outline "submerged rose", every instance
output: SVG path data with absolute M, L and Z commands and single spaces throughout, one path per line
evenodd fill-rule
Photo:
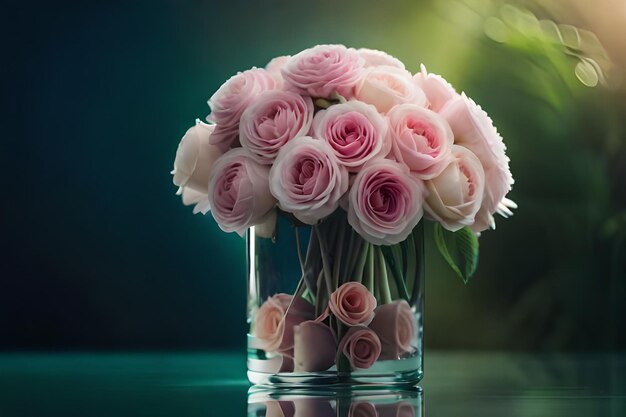
M 411 403 L 404 401 L 399 402 L 377 405 L 378 417 L 415 417 L 416 415 L 415 407 Z
M 422 181 L 412 177 L 406 167 L 394 161 L 386 159 L 372 160 L 363 167 L 354 180 L 349 195 L 348 222 L 364 239 L 376 245 L 391 245 L 405 240 L 423 216 L 423 201 L 425 190 Z
M 271 192 L 276 198 L 281 209 L 291 213 L 301 221 L 307 224 L 314 224 L 336 210 L 339 204 L 339 200 L 348 188 L 348 172 L 338 161 L 331 147 L 327 142 L 309 137 L 298 137 L 288 142 L 279 152 L 270 172 L 270 186 Z
M 306 135 L 310 129 L 313 118 L 314 105 L 311 99 L 293 92 L 283 91 L 268 91 L 259 95 L 253 103 L 242 114 L 239 126 L 239 137 L 242 147 L 248 149 L 258 162 L 265 164 L 271 164 L 282 146 L 295 137 Z
M 422 179 L 431 179 L 440 174 L 449 162 L 450 148 L 454 140 L 452 131 L 446 120 L 435 112 L 413 104 L 404 104 L 394 107 L 388 114 L 392 141 L 393 153 L 398 161 L 402 162 L 418 177 Z
M 390 303 L 381 305 L 376 309 L 374 318 L 369 326 L 378 336 L 381 342 L 382 349 L 380 359 L 399 359 L 402 354 L 414 351 L 413 345 L 416 334 L 416 325 L 414 316 L 410 306 L 405 300 L 397 300 Z
M 282 68 L 282 74 L 286 84 L 313 97 L 322 97 L 327 98 L 336 93 L 349 99 L 353 94 L 353 89 L 359 80 L 364 62 L 355 49 L 349 49 L 342 45 L 319 45 L 303 51 L 292 57 Z
M 364 326 L 354 326 L 349 329 L 342 339 L 339 345 L 339 351 L 343 353 L 349 361 L 353 369 L 369 369 L 378 359 L 381 353 L 381 343 L 378 337 L 374 331 Z
M 426 106 L 426 98 L 424 94 L 414 81 L 410 72 L 400 68 L 392 66 L 377 66 L 366 69 L 362 79 L 356 89 L 355 96 L 358 100 L 374 105 L 379 111 L 385 113 L 391 109 L 395 105 L 406 103 L 412 103 L 422 106 Z
M 356 50 L 363 59 L 364 59 L 365 63 L 365 67 L 382 66 L 389 66 L 396 67 L 401 69 L 405 69 L 404 63 L 398 59 L 390 55 L 383 51 L 373 49 L 363 48 Z
M 375 107 L 358 101 L 349 101 L 344 103 L 331 106 L 326 110 L 322 110 L 317 113 L 313 122 L 313 129 L 315 137 L 323 139 L 329 143 L 339 161 L 351 171 L 358 171 L 359 167 L 369 160 L 377 156 L 386 156 L 389 150 L 390 144 L 386 137 L 387 133 L 387 122 L 377 111 Z
M 458 145 L 453 145 L 451 162 L 438 177 L 425 182 L 429 195 L 425 202 L 425 210 L 429 216 L 440 223 L 445 228 L 451 231 L 456 231 L 465 226 L 474 225 L 475 217 L 482 204 L 485 181 L 484 171 L 477 157 L 468 149 Z
M 348 417 L 379 417 L 376 407 L 372 403 L 363 401 L 361 402 L 353 402 L 350 406 L 348 414 Z
M 261 92 L 277 88 L 277 80 L 265 69 L 254 68 L 237 74 L 224 83 L 213 95 L 208 102 L 212 113 L 207 117 L 208 121 L 216 123 L 217 127 L 211 137 L 211 143 L 226 151 L 237 137 L 239 132 L 239 120 L 244 111 Z
M 297 298 L 289 308 L 293 295 L 280 293 L 268 298 L 257 311 L 255 318 L 254 334 L 262 343 L 261 348 L 268 352 L 280 352 L 293 357 L 294 341 L 294 328 L 298 325 L 306 321 L 313 319 L 315 314 L 314 306 L 301 298 Z
M 294 372 L 316 372 L 328 370 L 334 364 L 337 347 L 337 340 L 332 330 L 324 324 L 316 321 L 310 320 L 301 323 L 294 328 Z
M 257 224 L 264 222 L 276 203 L 269 190 L 269 168 L 254 161 L 248 152 L 240 148 L 228 151 L 216 161 L 210 173 L 210 179 L 208 187 L 208 197 L 211 213 L 220 228 L 226 232 L 236 232 L 242 236 L 246 229 Z
M 497 131 L 488 115 L 473 101 L 463 94 L 448 102 L 441 112 L 442 116 L 447 120 L 451 127 L 455 138 L 455 144 L 463 146 L 472 151 L 479 159 L 484 170 L 485 181 L 483 198 L 481 207 L 476 216 L 476 220 L 472 228 L 476 232 L 480 232 L 490 227 L 495 228 L 493 214 L 501 210 L 505 211 L 508 202 L 508 207 L 515 207 L 513 203 L 505 199 L 506 194 L 510 191 L 514 181 L 509 168 L 509 159 L 505 153 L 506 149 L 501 137 Z
M 438 113 L 445 105 L 449 101 L 457 96 L 456 90 L 441 76 L 433 73 L 428 73 L 424 65 L 422 63 L 420 72 L 414 75 L 414 79 L 416 83 L 424 92 L 426 96 L 428 104 L 428 108 Z
M 356 282 L 347 282 L 338 287 L 331 295 L 328 303 L 330 310 L 338 320 L 347 325 L 352 326 L 360 324 L 365 325 L 369 324 L 374 317 L 374 311 L 377 305 L 376 299 L 370 291 L 363 284 Z

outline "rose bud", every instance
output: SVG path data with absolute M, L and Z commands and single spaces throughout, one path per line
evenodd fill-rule
M 357 282 L 347 282 L 340 286 L 332 293 L 328 304 L 331 312 L 343 323 L 349 326 L 362 325 L 366 325 L 370 323 L 374 317 L 374 311 L 377 305 L 376 297 L 362 284 Z
M 426 99 L 425 95 L 422 91 L 415 83 L 410 72 L 400 68 L 392 66 L 377 66 L 366 69 L 362 78 L 355 91 L 355 97 L 359 100 L 375 106 L 380 112 L 385 113 L 397 104 L 412 103 L 422 106 L 426 106 Z
M 416 332 L 416 325 L 414 316 L 410 306 L 405 300 L 396 300 L 391 303 L 385 304 L 378 307 L 375 312 L 375 317 L 369 326 L 378 336 L 381 342 L 382 349 L 380 359 L 399 359 L 402 354 L 414 351 L 414 347 Z
M 322 323 L 311 320 L 300 323 L 294 329 L 294 368 L 295 372 L 318 372 L 327 370 L 334 364 L 337 347 L 337 341 L 333 332 L 329 327 Z
M 353 369 L 369 369 L 378 359 L 381 352 L 381 343 L 375 332 L 364 326 L 355 326 L 349 328 L 348 332 L 343 337 L 339 345 L 339 351 L 343 353 L 349 361 Z

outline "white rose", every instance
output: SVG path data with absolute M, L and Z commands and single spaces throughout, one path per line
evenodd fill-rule
M 196 125 L 187 130 L 180 142 L 175 156 L 174 169 L 170 172 L 173 176 L 173 183 L 179 187 L 177 194 L 182 195 L 184 205 L 199 204 L 193 212 L 201 211 L 206 212 L 207 208 L 205 203 L 208 192 L 209 173 L 214 163 L 222 154 L 218 147 L 209 143 L 209 139 L 215 128 L 215 125 L 207 124 L 197 120 Z

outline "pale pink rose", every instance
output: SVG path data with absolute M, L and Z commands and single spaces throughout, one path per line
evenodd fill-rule
M 337 209 L 341 197 L 348 189 L 348 172 L 339 162 L 329 144 L 325 141 L 304 136 L 292 140 L 282 147 L 270 171 L 270 191 L 276 198 L 281 209 L 293 214 L 299 220 L 307 224 L 315 224 L 321 219 L 329 215 Z
M 236 232 L 241 235 L 251 226 L 264 222 L 276 203 L 269 190 L 269 168 L 256 162 L 245 149 L 238 148 L 229 151 L 220 157 L 214 164 L 211 170 L 208 188 L 208 197 L 211 213 L 221 229 L 226 232 Z
M 337 348 L 337 342 L 334 332 L 326 325 L 317 321 L 310 320 L 301 323 L 294 328 L 294 372 L 318 372 L 327 370 L 334 365 Z
M 377 159 L 367 163 L 356 176 L 352 185 L 349 196 L 348 222 L 364 239 L 376 245 L 391 245 L 405 240 L 423 216 L 423 201 L 425 189 L 422 181 L 411 176 L 407 167 L 389 159 Z
M 314 106 L 311 98 L 302 96 L 294 92 L 282 91 L 269 91 L 260 94 L 255 100 L 242 114 L 239 126 L 239 137 L 241 145 L 251 153 L 259 163 L 266 164 L 272 163 L 281 147 L 294 138 L 308 134 L 313 118 Z
M 452 155 L 450 163 L 438 177 L 425 182 L 429 195 L 426 199 L 424 207 L 429 217 L 439 222 L 445 228 L 451 231 L 456 231 L 466 226 L 474 225 L 476 215 L 482 204 L 485 184 L 485 175 L 481 164 L 477 157 L 468 149 L 458 145 L 452 145 Z
M 377 405 L 378 417 L 416 417 L 415 407 L 411 403 L 404 401 L 400 402 L 385 404 L 381 404 Z
M 391 109 L 395 105 L 406 103 L 411 103 L 419 105 L 423 107 L 427 104 L 425 94 L 417 85 L 414 81 L 410 72 L 404 69 L 391 66 L 377 66 L 366 69 L 359 84 L 357 86 L 355 92 L 355 97 L 359 100 L 375 106 L 380 112 L 385 113 Z
M 368 369 L 377 361 L 381 353 L 381 343 L 378 337 L 374 331 L 364 326 L 352 326 L 347 332 L 342 339 L 339 345 L 339 351 L 343 353 L 349 361 L 353 369 Z
M 366 325 L 370 323 L 374 317 L 374 311 L 377 305 L 376 297 L 362 284 L 357 282 L 347 282 L 338 287 L 331 295 L 328 303 L 330 310 L 338 320 L 349 326 L 362 325 Z
M 284 66 L 289 60 L 292 56 L 287 55 L 285 56 L 281 56 L 273 58 L 266 66 L 265 69 L 269 72 L 274 75 L 278 75 L 282 79 L 281 71 Z
M 237 74 L 224 83 L 213 95 L 208 102 L 212 112 L 206 119 L 218 125 L 210 139 L 211 143 L 226 151 L 237 138 L 239 131 L 239 120 L 244 111 L 261 92 L 274 89 L 278 86 L 274 77 L 264 69 L 254 68 Z
M 424 92 L 426 96 L 428 104 L 428 108 L 438 113 L 443 108 L 446 103 L 458 95 L 455 89 L 444 78 L 439 75 L 431 73 L 428 73 L 424 65 L 422 63 L 420 72 L 414 75 L 414 79 L 416 83 Z
M 398 359 L 405 353 L 409 353 L 415 350 L 413 346 L 416 334 L 416 324 L 414 315 L 408 303 L 404 300 L 397 300 L 390 303 L 381 305 L 376 309 L 374 318 L 369 326 L 378 336 L 381 342 L 382 349 L 380 359 Z
M 365 67 L 382 66 L 389 66 L 396 67 L 401 69 L 405 69 L 405 65 L 398 59 L 390 55 L 383 51 L 373 49 L 363 48 L 356 50 L 363 59 L 364 59 L 365 63 Z
M 424 180 L 433 178 L 440 174 L 449 162 L 450 150 L 454 139 L 452 131 L 445 119 L 436 113 L 432 111 L 414 104 L 403 104 L 394 107 L 388 114 L 393 153 L 396 159 L 404 164 L 419 178 Z
M 313 121 L 313 131 L 315 137 L 323 139 L 329 143 L 340 162 L 351 171 L 357 171 L 364 163 L 377 156 L 386 156 L 390 149 L 391 144 L 387 137 L 387 122 L 377 111 L 375 107 L 355 100 L 334 105 L 317 113 Z
M 504 198 L 510 190 L 514 181 L 509 168 L 509 159 L 506 154 L 506 148 L 501 137 L 497 131 L 488 115 L 473 101 L 463 94 L 447 103 L 441 111 L 442 116 L 447 120 L 451 127 L 455 138 L 455 144 L 463 146 L 471 150 L 478 158 L 483 166 L 485 179 L 484 194 L 481 207 L 476 216 L 476 220 L 472 227 L 475 232 L 480 232 L 490 227 L 495 228 L 494 213 L 502 209 L 502 205 L 514 208 L 514 204 Z
M 292 295 L 280 293 L 268 298 L 257 311 L 254 320 L 254 335 L 258 338 L 261 343 L 261 348 L 268 352 L 279 352 L 287 354 L 287 356 L 293 357 L 294 339 L 294 327 L 305 321 L 310 320 L 314 317 L 315 311 L 312 305 L 301 298 L 297 298 L 292 305 L 288 312 L 286 312 L 293 297 Z
M 364 402 L 353 402 L 350 406 L 348 414 L 348 417 L 379 417 L 376 407 L 372 403 L 363 401 Z
M 336 93 L 346 98 L 352 97 L 354 87 L 359 80 L 363 68 L 364 62 L 356 50 L 340 45 L 320 45 L 305 50 L 292 57 L 281 69 L 285 83 L 310 96 L 327 98 Z

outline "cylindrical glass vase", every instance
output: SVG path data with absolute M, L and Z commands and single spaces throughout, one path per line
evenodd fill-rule
M 251 228 L 248 234 L 248 378 L 252 384 L 295 386 L 411 385 L 419 381 L 423 373 L 423 310 L 424 276 L 423 229 L 421 222 L 404 241 L 388 247 L 370 244 L 352 229 L 343 210 L 339 209 L 316 226 L 304 225 L 283 213 L 279 213 L 273 232 Z

